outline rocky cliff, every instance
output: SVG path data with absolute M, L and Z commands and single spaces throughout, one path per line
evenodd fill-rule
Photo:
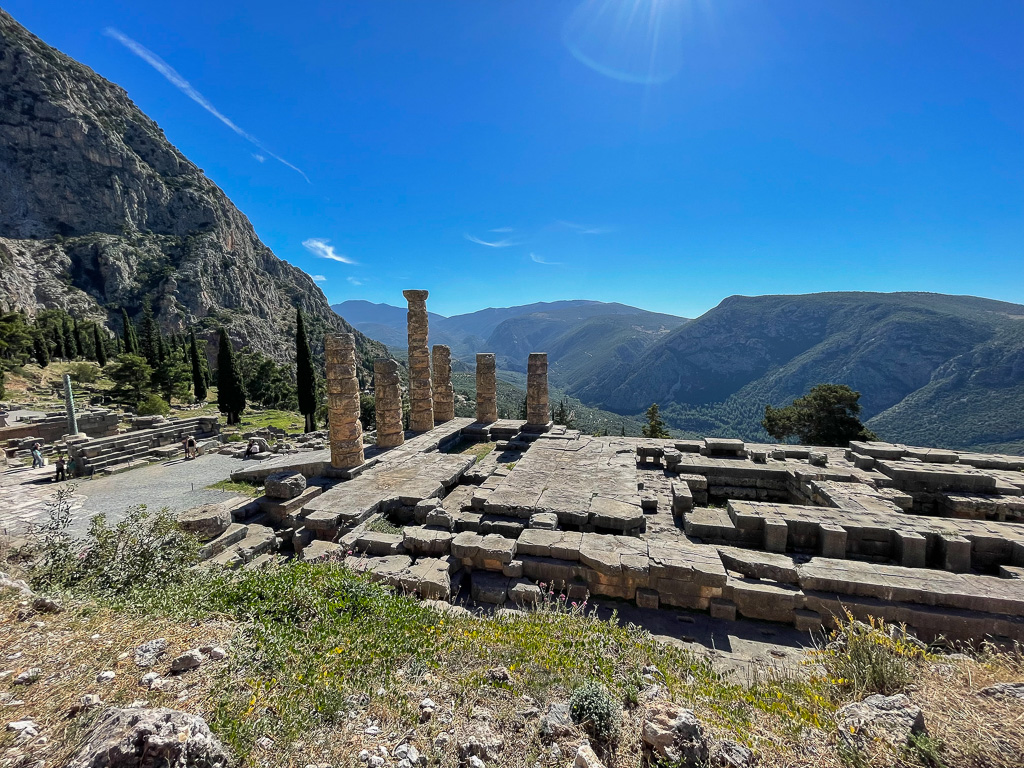
M 159 127 L 132 103 L 125 91 L 35 37 L 0 10 L 0 310 L 24 309 L 30 316 L 42 308 L 61 307 L 77 315 L 103 320 L 116 329 L 121 306 L 136 314 L 150 300 L 165 331 L 193 329 L 210 340 L 223 325 L 238 345 L 249 345 L 281 361 L 292 359 L 295 308 L 300 306 L 310 319 L 311 336 L 318 342 L 325 330 L 353 331 L 329 306 L 324 295 L 307 274 L 276 257 L 257 237 L 250 222 L 212 181 L 169 142 Z M 362 359 L 385 353 L 383 347 L 356 332 Z

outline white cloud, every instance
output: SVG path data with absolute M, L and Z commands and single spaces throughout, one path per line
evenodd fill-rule
M 556 223 L 575 231 L 579 234 L 588 235 L 593 235 L 606 234 L 612 231 L 609 227 L 590 227 L 578 224 L 570 221 L 561 220 Z
M 511 227 L 501 227 L 495 228 L 488 231 L 494 233 L 510 233 L 515 230 Z
M 320 238 L 309 238 L 301 244 L 317 257 L 332 260 L 341 263 L 353 265 L 358 263 L 348 257 L 337 253 L 328 239 Z
M 469 241 L 484 246 L 494 248 L 502 248 L 512 246 L 517 244 L 516 242 L 510 239 L 505 239 L 491 242 L 483 240 L 467 233 L 463 236 Z
M 184 94 L 201 106 L 233 131 L 284 165 L 300 174 L 310 184 L 309 178 L 301 169 L 271 151 L 258 139 L 241 128 L 221 112 L 174 69 L 156 54 L 115 28 L 109 27 L 103 32 L 108 36 L 118 41 L 136 55 L 148 63 Z
M 560 265 L 560 262 L 554 262 L 548 261 L 544 259 L 540 256 L 536 254 L 531 252 L 530 255 L 531 260 L 538 264 L 549 265 Z
M 317 274 L 318 275 L 311 275 L 312 279 L 316 282 L 323 282 L 327 281 L 327 280 L 326 276 Z
M 363 282 L 351 276 L 346 278 L 349 283 L 355 286 L 362 286 Z
M 265 162 L 265 158 L 262 154 L 253 153 L 252 156 L 256 161 L 260 163 L 264 163 Z

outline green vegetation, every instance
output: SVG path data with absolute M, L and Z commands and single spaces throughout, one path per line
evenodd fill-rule
M 570 715 L 573 721 L 582 726 L 592 740 L 604 750 L 608 750 L 618 738 L 621 728 L 621 703 L 612 696 L 604 685 L 595 681 L 587 681 L 574 691 L 569 700 Z
M 865 623 L 856 620 L 847 612 L 847 621 L 837 630 L 830 633 L 816 655 L 830 681 L 840 691 L 858 698 L 877 693 L 887 695 L 903 692 L 915 678 L 915 666 L 925 655 L 920 645 L 909 641 L 902 627 L 887 624 L 882 620 Z
M 246 395 L 238 369 L 235 362 L 232 345 L 226 330 L 222 328 L 220 334 L 217 377 L 218 387 L 218 406 L 220 411 L 226 415 L 227 423 L 231 425 L 239 423 L 241 414 L 246 408 Z
M 296 372 L 298 411 L 303 414 L 305 421 L 305 432 L 310 432 L 316 430 L 317 390 L 316 375 L 302 311 L 298 308 L 297 313 L 296 340 Z
M 852 390 L 847 385 L 821 384 L 812 388 L 808 394 L 793 401 L 791 405 L 777 409 L 769 405 L 765 407 L 765 415 L 761 425 L 774 438 L 782 441 L 795 437 L 801 445 L 846 447 L 851 440 L 877 440 L 877 436 L 865 427 L 858 418 L 861 408 L 859 403 L 860 393 Z
M 262 487 L 256 484 L 225 479 L 206 486 L 207 489 L 223 491 L 240 495 L 249 496 L 254 498 L 263 494 Z
M 643 429 L 643 436 L 650 438 L 668 439 L 670 435 L 661 418 L 659 412 L 659 407 L 657 403 L 653 403 L 646 412 L 647 424 Z
M 485 457 L 495 450 L 496 446 L 496 442 L 461 442 L 454 447 L 453 452 L 475 456 L 475 463 L 478 463 Z
M 553 411 L 552 418 L 555 424 L 559 424 L 571 429 L 576 427 L 576 412 L 568 403 L 567 399 L 563 397 Z
M 194 331 L 190 331 L 189 338 L 189 351 L 194 397 L 197 402 L 202 402 L 206 400 L 207 396 L 207 373 L 204 367 L 205 359 L 200 356 Z

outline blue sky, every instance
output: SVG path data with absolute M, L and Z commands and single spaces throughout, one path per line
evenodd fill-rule
M 1024 303 L 1024 6 L 1021 2 L 664 0 L 489 0 L 320 3 L 4 0 L 3 7 L 32 32 L 122 86 L 178 147 L 225 190 L 276 254 L 316 276 L 331 302 L 359 298 L 402 305 L 402 288 L 428 288 L 430 310 L 445 314 L 537 301 L 576 298 L 616 301 L 693 317 L 732 294 L 795 293 L 829 290 L 915 290 L 973 294 Z M 206 100 L 206 109 L 157 70 L 140 46 L 153 53 Z

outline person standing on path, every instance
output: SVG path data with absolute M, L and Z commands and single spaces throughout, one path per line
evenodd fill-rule
M 67 481 L 66 468 L 66 463 L 63 455 L 59 455 L 55 464 L 55 473 L 54 482 Z
M 32 445 L 31 452 L 33 459 L 33 463 L 32 468 L 42 468 L 44 465 L 41 453 L 41 444 L 37 442 Z

